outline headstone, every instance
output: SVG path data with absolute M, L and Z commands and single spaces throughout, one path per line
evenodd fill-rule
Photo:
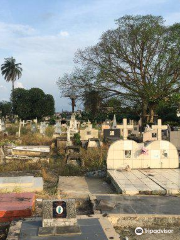
M 5 122 L 4 121 L 0 119 L 0 132 L 2 132 L 6 130 Z
M 60 199 L 56 200 L 44 200 L 43 203 L 42 223 L 42 227 L 39 228 L 39 232 L 38 235 L 40 236 L 63 235 L 68 233 L 68 231 L 72 234 L 74 233 L 79 234 L 81 233 L 80 229 L 77 223 L 76 212 L 75 203 L 75 199 L 68 199 L 62 200 L 64 199 L 58 200 Z
M 165 130 L 168 128 L 167 125 L 162 125 L 162 120 L 160 119 L 158 119 L 158 125 L 152 125 L 152 129 L 157 129 L 157 136 L 158 140 L 162 140 L 162 132 L 160 131 Z
M 33 123 L 31 126 L 31 132 L 34 133 L 38 130 L 37 129 L 36 124 Z
M 75 114 L 74 113 L 71 115 L 70 124 L 70 131 L 73 133 L 77 133 L 78 131 L 77 126 L 77 122 L 75 118 Z
M 112 142 L 120 139 L 120 129 L 116 129 L 118 128 L 114 129 L 104 129 L 103 136 L 104 136 L 104 140 L 105 142 L 109 141 Z
M 67 127 L 67 139 L 66 146 L 72 146 L 72 142 L 70 136 L 70 127 Z
M 124 118 L 123 121 L 123 125 L 117 125 L 117 128 L 122 129 L 123 137 L 124 140 L 127 140 L 127 138 L 129 134 L 128 135 L 128 130 L 132 130 L 133 129 L 133 125 L 128 125 L 127 123 L 127 119 Z
M 4 159 L 5 155 L 3 150 L 1 146 L 0 148 L 0 164 L 3 164 L 4 163 Z
M 40 125 L 40 133 L 43 135 L 45 135 L 46 127 L 47 129 L 47 124 L 45 122 L 41 122 Z
M 113 122 L 112 129 L 116 129 L 117 128 L 116 115 L 114 114 Z
M 61 123 L 58 121 L 55 126 L 55 134 L 61 134 Z

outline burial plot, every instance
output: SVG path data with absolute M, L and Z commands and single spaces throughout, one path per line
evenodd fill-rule
M 101 143 L 99 139 L 97 138 L 92 138 L 88 140 L 87 144 L 87 148 L 97 148 L 101 147 Z
M 97 129 L 93 129 L 92 126 L 92 125 L 89 121 L 88 123 L 88 127 L 86 129 L 82 130 L 80 130 L 80 139 L 82 143 L 83 146 L 87 143 L 89 139 L 94 138 L 98 139 L 98 136 L 99 134 Z
M 53 136 L 55 138 L 61 135 L 62 131 L 61 130 L 61 122 L 57 122 L 55 126 L 55 128 Z
M 0 177 L 0 192 L 14 192 L 18 191 L 21 192 L 36 192 L 43 191 L 43 180 L 41 177 L 27 176 L 20 176 L 18 177 Z
M 12 154 L 14 155 L 18 155 L 23 156 L 21 155 L 28 156 L 32 156 L 37 157 L 41 156 L 44 157 L 49 156 L 50 152 L 50 147 L 48 146 L 16 146 L 18 147 L 13 147 L 12 150 Z
M 117 128 L 120 129 L 121 129 L 121 135 L 123 135 L 123 139 L 126 140 L 129 134 L 130 136 L 131 132 L 132 128 L 133 130 L 133 125 L 128 125 L 127 123 L 127 119 L 124 118 L 123 120 L 123 124 L 121 125 L 117 125 Z
M 31 217 L 35 206 L 35 194 L 33 193 L 1 193 L 0 196 L 0 222 L 8 222 L 14 220 L 18 218 Z
M 78 127 L 77 120 L 75 118 L 75 114 L 74 113 L 71 115 L 70 124 L 70 130 L 71 134 L 78 133 L 78 128 L 77 125 Z
M 139 144 L 134 141 L 130 140 L 122 140 L 112 143 L 108 151 L 107 162 L 108 175 L 109 174 L 112 181 L 117 188 L 119 187 L 120 191 L 127 193 L 130 192 L 133 194 L 136 194 L 140 192 L 152 192 L 157 190 L 161 192 L 158 185 L 158 187 L 153 185 L 151 180 L 142 181 L 140 177 L 133 174 L 134 169 L 162 169 L 162 171 L 166 169 L 174 169 L 179 167 L 179 158 L 177 150 L 175 146 L 171 143 L 167 141 L 162 140 L 153 141 L 146 144 Z M 157 138 L 161 139 L 161 131 L 157 131 Z M 130 180 L 127 176 L 124 176 L 125 174 L 130 176 Z M 163 186 L 160 186 L 161 189 L 164 189 Z M 127 130 L 123 132 L 127 134 Z M 126 171 L 131 171 L 127 174 Z M 161 125 L 159 129 L 162 129 Z M 149 186 L 146 184 L 148 182 Z M 124 177 L 122 180 L 122 176 Z
M 47 126 L 48 125 L 44 122 L 41 122 L 40 125 L 40 133 L 43 135 L 45 135 L 46 130 Z

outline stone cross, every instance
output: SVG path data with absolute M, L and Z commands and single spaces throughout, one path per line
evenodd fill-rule
M 158 133 L 157 134 L 157 140 L 162 140 L 162 136 L 161 132 L 162 130 L 166 130 L 168 128 L 167 125 L 162 125 L 162 120 L 160 119 L 158 119 L 158 125 L 152 125 L 152 129 L 157 129 Z
M 133 129 L 133 125 L 128 125 L 127 123 L 127 119 L 124 118 L 123 121 L 123 125 L 119 125 L 118 128 L 123 129 L 123 139 L 126 140 L 127 140 L 128 134 L 128 129 Z
M 67 142 L 70 142 L 70 127 L 68 127 L 67 130 Z

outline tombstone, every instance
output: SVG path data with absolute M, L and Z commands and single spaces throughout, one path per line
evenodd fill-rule
M 116 129 L 118 128 L 114 129 L 104 129 L 103 135 L 104 137 L 104 142 L 113 142 L 120 139 L 120 129 Z
M 59 134 L 60 136 L 61 132 L 61 123 L 58 121 L 55 126 L 55 134 Z
M 2 132 L 6 130 L 5 122 L 4 121 L 0 119 L 0 133 L 2 130 Z
M 72 146 L 72 142 L 70 136 L 70 127 L 68 127 L 67 130 L 67 139 L 66 146 Z
M 32 133 L 36 133 L 37 131 L 36 123 L 35 125 L 34 122 L 31 126 L 31 131 Z
M 162 140 L 162 130 L 166 130 L 168 129 L 167 125 L 162 125 L 162 123 L 161 119 L 158 119 L 158 125 L 152 125 L 152 128 L 150 128 L 148 124 L 146 127 L 145 132 L 143 135 L 143 142 L 149 141 Z
M 114 114 L 113 122 L 112 129 L 116 129 L 117 128 L 116 115 Z
M 73 134 L 78 132 L 77 126 L 77 122 L 75 118 L 75 114 L 74 113 L 71 115 L 70 124 L 70 132 Z
M 133 125 L 128 125 L 127 123 L 127 119 L 124 118 L 123 121 L 123 125 L 117 125 L 117 128 L 120 129 L 121 129 L 122 134 L 120 135 L 123 135 L 123 139 L 126 140 L 127 140 L 127 138 L 133 128 Z
M 43 203 L 42 223 L 42 227 L 39 227 L 38 237 L 39 236 L 48 236 L 65 235 L 69 233 L 72 234 L 81 234 L 80 228 L 77 222 L 76 213 L 75 203 L 75 199 L 68 199 L 62 200 L 64 199 L 58 200 L 44 200 Z
M 80 130 L 80 139 L 82 143 L 82 145 L 85 145 L 88 141 L 88 140 L 92 138 L 96 138 L 97 140 L 99 133 L 100 132 L 96 129 L 94 129 L 93 130 L 92 125 L 88 120 L 88 127 L 86 129 Z
M 41 122 L 40 125 L 40 133 L 43 135 L 45 135 L 46 127 L 47 129 L 47 124 L 45 122 Z

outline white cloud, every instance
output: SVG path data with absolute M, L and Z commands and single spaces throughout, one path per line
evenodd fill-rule
M 5 86 L 1 85 L 0 84 L 0 88 L 1 90 L 5 90 L 7 88 Z
M 24 88 L 23 84 L 20 82 L 15 82 L 15 88 Z
M 66 31 L 61 31 L 59 35 L 63 37 L 65 37 L 69 36 L 69 33 Z

